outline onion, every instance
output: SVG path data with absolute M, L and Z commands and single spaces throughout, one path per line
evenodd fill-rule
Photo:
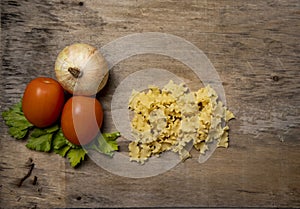
M 64 89 L 70 93 L 76 95 L 90 96 L 95 94 L 99 92 L 106 84 L 108 79 L 109 73 L 108 67 L 105 59 L 96 48 L 87 44 L 80 43 L 76 43 L 66 47 L 59 53 L 55 63 L 55 71 L 57 79 Z

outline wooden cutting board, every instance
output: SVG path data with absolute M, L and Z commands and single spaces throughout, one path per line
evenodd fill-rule
M 299 39 L 300 23 L 299 12 L 300 4 L 298 0 L 282 1 L 235 1 L 231 0 L 221 1 L 100 1 L 92 0 L 80 1 L 66 0 L 40 1 L 35 0 L 27 1 L 1 0 L 1 7 L 1 95 L 0 104 L 1 112 L 20 100 L 26 85 L 30 80 L 38 76 L 49 76 L 54 78 L 54 64 L 57 54 L 67 45 L 77 42 L 89 43 L 100 49 L 112 41 L 134 33 L 155 32 L 175 35 L 191 43 L 204 52 L 215 68 L 223 85 L 228 107 L 236 116 L 235 120 L 230 121 L 230 144 L 228 149 L 217 149 L 205 163 L 199 164 L 196 156 L 163 173 L 146 178 L 130 178 L 111 173 L 88 158 L 78 169 L 72 169 L 67 160 L 53 153 L 42 153 L 31 151 L 25 147 L 25 141 L 18 141 L 10 137 L 1 117 L 0 205 L 4 208 L 125 207 L 300 207 L 300 140 L 300 108 Z M 111 113 L 111 102 L 116 89 L 126 77 L 140 70 L 152 68 L 163 69 L 173 73 L 195 90 L 204 85 L 191 69 L 178 60 L 158 54 L 140 54 L 121 61 L 111 69 L 108 84 L 98 96 L 105 110 L 105 123 L 102 131 L 116 131 Z M 25 163 L 31 158 L 35 166 L 29 178 L 19 188 L 17 184 L 28 171 Z M 120 150 L 126 150 L 126 142 L 120 137 Z

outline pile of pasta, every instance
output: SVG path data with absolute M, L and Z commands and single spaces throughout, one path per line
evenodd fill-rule
M 133 90 L 129 102 L 129 109 L 134 113 L 131 122 L 131 133 L 134 138 L 130 143 L 128 147 L 131 161 L 136 161 L 143 164 L 149 158 L 153 156 L 159 156 L 162 152 L 169 151 L 178 153 L 180 158 L 184 160 L 191 157 L 190 151 L 186 148 L 188 143 L 192 142 L 194 148 L 204 155 L 208 148 L 208 144 L 217 139 L 218 147 L 228 147 L 228 133 L 229 127 L 227 122 L 234 117 L 233 113 L 228 110 L 218 99 L 217 93 L 209 85 L 194 92 L 190 91 L 185 84 L 175 84 L 172 80 L 161 89 L 156 86 L 149 86 L 148 90 L 140 92 Z

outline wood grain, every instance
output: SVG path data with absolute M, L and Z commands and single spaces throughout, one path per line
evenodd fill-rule
M 298 0 L 254 1 L 176 1 L 172 0 L 162 1 L 121 1 L 87 0 L 83 1 L 63 0 L 42 1 L 32 0 L 27 1 L 1 0 L 1 70 L 0 107 L 2 112 L 20 99 L 27 83 L 36 76 L 54 76 L 54 62 L 59 51 L 67 45 L 76 42 L 88 43 L 99 48 L 116 39 L 132 33 L 149 32 L 162 32 L 179 36 L 194 44 L 208 56 L 219 74 L 226 93 L 227 105 L 237 118 L 230 122 L 230 147 L 226 149 L 218 149 L 206 163 L 200 164 L 193 158 L 160 175 L 143 179 L 132 179 L 115 175 L 96 165 L 92 160 L 88 159 L 77 169 L 71 168 L 66 160 L 57 155 L 34 152 L 27 149 L 24 141 L 16 141 L 9 136 L 1 117 L 0 204 L 2 208 L 124 207 L 300 207 L 300 107 L 299 41 L 300 21 L 299 14 L 300 4 Z M 104 130 L 115 130 L 110 112 L 110 102 L 115 89 L 125 77 L 136 71 L 150 67 L 166 69 L 174 73 L 195 88 L 201 87 L 201 83 L 188 68 L 176 60 L 156 55 L 140 55 L 123 61 L 112 69 L 108 84 L 99 96 L 105 108 L 105 119 Z M 27 173 L 28 169 L 25 164 L 30 157 L 35 165 L 31 176 L 18 188 L 17 182 Z M 34 176 L 37 176 L 37 184 L 33 185 Z

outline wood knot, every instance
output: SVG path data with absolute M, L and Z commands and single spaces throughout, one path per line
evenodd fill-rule
M 272 76 L 272 80 L 276 82 L 280 81 L 279 80 L 279 77 L 275 75 L 276 76 Z

